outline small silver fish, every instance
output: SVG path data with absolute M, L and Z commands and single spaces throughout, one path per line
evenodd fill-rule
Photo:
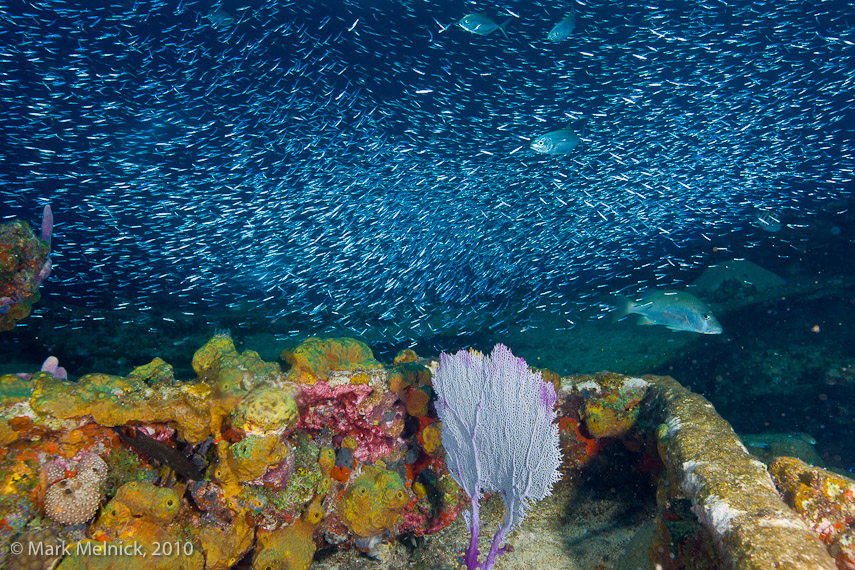
M 576 16 L 575 11 L 552 28 L 547 35 L 547 39 L 554 42 L 559 42 L 566 39 L 571 35 L 575 28 L 576 22 Z
M 581 139 L 576 133 L 568 129 L 561 129 L 544 134 L 534 139 L 530 146 L 532 150 L 541 154 L 556 155 L 569 154 L 577 145 Z
M 459 20 L 458 25 L 463 29 L 471 33 L 483 36 L 489 35 L 497 30 L 501 30 L 503 34 L 507 37 L 504 27 L 510 19 L 506 20 L 503 24 L 498 24 L 491 18 L 484 14 L 476 14 L 474 13 L 465 15 Z
M 673 331 L 682 331 L 706 334 L 722 334 L 722 327 L 710 310 L 708 306 L 695 296 L 682 292 L 667 290 L 655 290 L 647 293 L 637 302 L 621 297 L 616 315 L 613 320 L 618 320 L 630 314 L 636 314 L 640 315 L 637 325 L 663 325 Z

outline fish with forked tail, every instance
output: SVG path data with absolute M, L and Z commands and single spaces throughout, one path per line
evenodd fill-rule
M 491 34 L 497 30 L 501 31 L 507 38 L 505 27 L 513 18 L 509 18 L 500 24 L 495 22 L 492 18 L 484 14 L 476 14 L 474 13 L 465 15 L 459 20 L 458 25 L 466 31 L 477 35 L 486 36 Z
M 630 314 L 636 314 L 640 315 L 637 325 L 665 325 L 669 330 L 692 332 L 706 334 L 722 334 L 722 327 L 705 303 L 691 294 L 670 290 L 653 290 L 645 294 L 637 301 L 633 301 L 624 297 L 619 297 L 618 308 L 612 321 L 616 321 Z

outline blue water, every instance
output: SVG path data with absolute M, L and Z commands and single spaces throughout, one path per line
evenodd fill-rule
M 556 313 L 591 304 L 588 293 L 682 282 L 688 270 L 708 264 L 712 248 L 740 247 L 770 237 L 752 224 L 763 211 L 793 223 L 852 191 L 852 12 L 827 2 L 805 7 L 772 3 L 629 5 L 616 11 L 606 3 L 578 6 L 578 27 L 564 43 L 547 42 L 545 33 L 565 15 L 551 3 L 477 6 L 500 21 L 510 16 L 509 37 L 471 35 L 453 24 L 472 7 L 462 3 L 225 3 L 220 13 L 206 3 L 139 2 L 80 11 L 59 2 L 9 5 L 2 25 L 2 199 L 3 215 L 32 219 L 48 201 L 58 218 L 52 295 L 92 302 L 117 297 L 141 302 L 164 297 L 197 309 L 256 300 L 272 315 L 306 314 L 317 324 L 358 328 L 368 322 L 407 324 L 410 336 L 432 335 L 445 324 L 434 315 L 473 312 L 506 320 L 541 305 Z M 527 148 L 532 137 L 569 125 L 584 141 L 567 156 L 539 156 Z

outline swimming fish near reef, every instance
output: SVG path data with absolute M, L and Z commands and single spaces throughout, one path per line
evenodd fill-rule
M 559 42 L 566 39 L 571 35 L 575 28 L 576 22 L 575 11 L 563 20 L 554 26 L 547 34 L 547 39 L 554 42 Z
M 491 18 L 484 14 L 467 14 L 459 20 L 458 25 L 463 29 L 471 33 L 483 36 L 489 35 L 497 30 L 501 30 L 503 34 L 507 35 L 504 29 L 505 25 L 510 19 L 502 24 L 498 24 Z
M 722 327 L 706 304 L 691 294 L 669 290 L 655 290 L 647 293 L 637 302 L 621 297 L 616 315 L 613 320 L 617 320 L 631 314 L 639 314 L 640 318 L 637 323 L 641 325 L 665 325 L 669 330 L 692 332 L 707 334 L 722 334 Z
M 576 133 L 568 129 L 561 129 L 544 134 L 539 136 L 533 140 L 530 146 L 535 152 L 542 154 L 554 155 L 569 154 L 577 145 L 581 139 Z
M 776 443 L 785 442 L 788 440 L 802 441 L 810 445 L 817 445 L 816 439 L 808 433 L 799 432 L 793 433 L 764 433 L 739 435 L 740 439 L 746 447 L 767 448 Z

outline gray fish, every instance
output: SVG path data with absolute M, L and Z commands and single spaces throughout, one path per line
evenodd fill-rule
M 538 153 L 552 155 L 560 155 L 570 153 L 577 145 L 581 139 L 576 133 L 568 129 L 561 129 L 544 134 L 536 138 L 530 145 L 531 149 Z
M 552 28 L 547 35 L 547 39 L 554 42 L 559 42 L 565 40 L 571 35 L 575 28 L 576 22 L 576 16 L 575 11 Z
M 143 454 L 148 458 L 168 467 L 177 473 L 189 479 L 200 480 L 204 478 L 203 471 L 192 459 L 177 449 L 151 437 L 138 428 L 130 426 L 118 426 L 111 429 L 126 443 L 137 451 Z
M 707 334 L 722 334 L 722 327 L 710 310 L 708 306 L 696 297 L 687 293 L 669 290 L 655 290 L 647 293 L 637 302 L 621 297 L 617 312 L 613 320 L 618 320 L 630 314 L 636 314 L 640 315 L 637 325 L 665 325 L 669 330 L 692 332 Z
M 769 433 L 751 434 L 739 435 L 740 439 L 746 447 L 766 448 L 770 447 L 773 443 L 791 440 L 800 440 L 811 445 L 817 445 L 816 439 L 808 433 L 800 432 L 794 433 Z
M 471 13 L 464 16 L 459 20 L 458 25 L 463 29 L 471 33 L 483 36 L 489 35 L 497 30 L 501 30 L 503 34 L 507 37 L 504 27 L 510 18 L 501 24 L 496 23 L 492 18 L 484 14 Z

